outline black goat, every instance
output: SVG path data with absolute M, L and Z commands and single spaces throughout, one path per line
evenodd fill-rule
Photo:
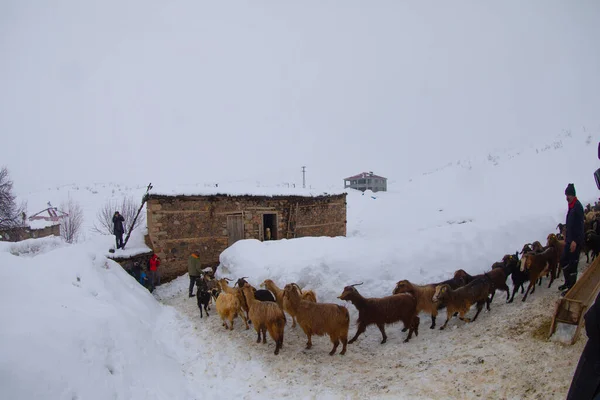
M 513 292 L 510 299 L 507 303 L 512 303 L 515 295 L 520 286 L 521 289 L 521 293 L 524 293 L 524 283 L 529 281 L 529 273 L 526 268 L 525 271 L 521 271 L 520 266 L 520 261 L 518 257 L 518 251 L 513 255 L 505 255 L 503 258 L 503 262 L 505 265 L 506 270 L 510 272 L 511 277 L 513 284 Z
M 584 250 L 587 258 L 587 262 L 589 263 L 589 252 L 592 251 L 592 262 L 600 253 L 600 236 L 593 230 L 588 230 L 585 235 L 585 246 Z
M 207 282 L 202 278 L 198 278 L 196 281 L 197 287 L 197 291 L 196 295 L 197 297 L 197 303 L 200 310 L 201 318 L 203 318 L 203 314 L 202 309 L 203 308 L 209 318 L 208 305 L 210 301 L 211 297 L 211 293 L 209 292 Z

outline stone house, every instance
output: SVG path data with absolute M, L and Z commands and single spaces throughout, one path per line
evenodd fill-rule
M 51 236 L 60 236 L 60 225 L 56 224 L 43 227 L 37 229 L 27 226 L 17 227 L 0 230 L 0 241 L 15 242 L 28 239 L 39 238 Z
M 214 267 L 218 266 L 220 253 L 240 239 L 270 240 L 287 239 L 309 236 L 346 236 L 346 193 L 313 195 L 285 194 L 266 195 L 258 194 L 230 194 L 222 193 L 189 195 L 149 193 L 147 201 L 148 241 L 153 249 L 162 260 L 162 277 L 166 281 L 187 273 L 187 261 L 192 251 L 200 250 L 203 267 Z

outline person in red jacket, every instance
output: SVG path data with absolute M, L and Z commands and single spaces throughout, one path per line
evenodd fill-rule
M 160 258 L 154 253 L 149 260 L 150 287 L 154 288 L 156 284 L 160 285 L 160 275 L 158 269 L 160 265 Z

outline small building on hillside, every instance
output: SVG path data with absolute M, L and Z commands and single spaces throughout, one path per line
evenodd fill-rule
M 24 212 L 22 215 L 22 221 L 17 226 L 0 230 L 0 241 L 6 241 L 15 242 L 28 239 L 39 238 L 50 236 L 60 236 L 60 220 L 69 215 L 55 208 L 48 202 L 49 207 L 27 218 Z
M 372 171 L 369 172 L 363 172 L 357 175 L 349 177 L 344 179 L 344 188 L 351 188 L 363 191 L 370 190 L 374 192 L 383 191 L 387 191 L 387 178 L 380 176 L 376 175 L 375 176 Z
M 187 273 L 187 261 L 192 251 L 201 250 L 200 256 L 203 267 L 214 267 L 218 265 L 221 252 L 240 239 L 275 240 L 311 236 L 346 236 L 346 193 L 333 194 L 321 193 L 313 193 L 306 189 L 281 189 L 281 192 L 258 188 L 246 194 L 237 191 L 231 192 L 215 187 L 208 189 L 204 188 L 184 194 L 167 193 L 154 190 L 148 195 L 147 208 L 148 237 L 153 249 L 162 260 L 164 268 L 161 273 L 165 281 Z

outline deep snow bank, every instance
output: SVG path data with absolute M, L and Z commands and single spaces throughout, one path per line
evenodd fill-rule
M 173 309 L 161 305 L 117 264 L 103 256 L 101 251 L 92 251 L 82 245 L 59 248 L 33 257 L 18 257 L 6 251 L 0 252 L 0 357 L 0 398 L 7 399 L 79 398 L 88 399 L 195 399 L 182 370 L 182 361 L 188 357 L 185 347 L 191 345 L 182 339 L 187 329 Z M 52 239 L 43 239 L 40 243 L 49 243 Z

